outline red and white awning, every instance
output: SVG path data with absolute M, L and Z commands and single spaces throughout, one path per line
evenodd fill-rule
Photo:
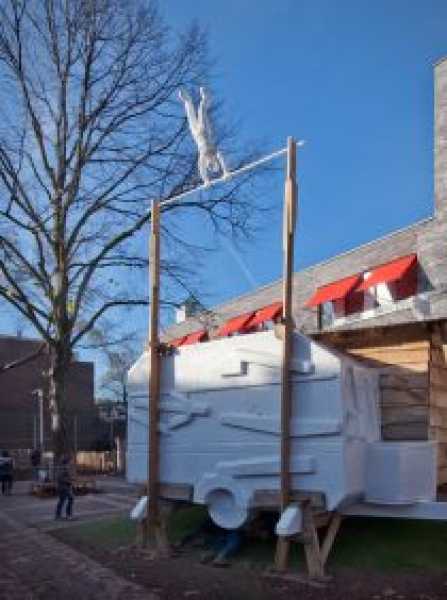
M 276 302 L 257 310 L 248 324 L 248 327 L 253 328 L 266 322 L 270 321 L 274 321 L 280 317 L 282 313 L 282 309 L 283 305 L 282 302 Z
M 200 331 L 193 332 L 187 335 L 181 345 L 182 346 L 189 345 L 197 343 L 204 341 L 208 336 L 207 331 L 203 330 L 198 330 Z
M 169 344 L 171 346 L 176 347 L 176 348 L 181 346 L 184 342 L 185 341 L 187 336 L 183 336 L 178 338 L 177 338 L 170 341 Z
M 390 283 L 398 280 L 405 276 L 417 263 L 417 254 L 412 254 L 397 259 L 390 262 L 374 268 L 369 277 L 365 279 L 357 289 L 356 291 L 363 291 L 381 283 Z
M 403 280 L 407 274 L 414 273 L 413 269 L 417 266 L 417 254 L 411 254 L 397 258 L 387 263 L 377 266 L 372 269 L 370 274 L 366 279 L 359 273 L 320 287 L 306 303 L 305 307 L 312 307 L 320 305 L 324 303 L 343 299 L 352 294 L 359 292 L 363 292 L 372 287 L 382 283 L 389 283 Z
M 254 315 L 254 311 L 234 317 L 228 320 L 222 325 L 221 325 L 216 333 L 217 337 L 224 337 L 233 334 L 246 332 L 248 324 Z
M 361 280 L 360 273 L 334 282 L 318 288 L 312 297 L 305 304 L 306 307 L 313 307 L 328 302 L 344 298 L 355 289 Z
M 280 317 L 282 312 L 282 302 L 276 302 L 263 307 L 255 311 L 248 312 L 230 319 L 221 325 L 216 333 L 216 337 L 224 337 L 238 333 L 247 333 L 254 330 L 258 326 L 270 321 L 274 321 Z M 169 345 L 177 348 L 183 346 L 202 342 L 208 339 L 208 332 L 205 330 L 200 330 L 189 334 L 185 336 L 174 339 L 169 342 Z

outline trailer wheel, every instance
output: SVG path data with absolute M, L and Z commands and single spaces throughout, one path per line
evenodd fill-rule
M 208 508 L 209 514 L 214 523 L 223 528 L 228 529 L 236 529 L 240 527 L 247 521 L 248 515 L 248 508 L 240 504 L 232 490 L 225 488 L 217 488 L 212 490 L 206 495 L 205 502 Z

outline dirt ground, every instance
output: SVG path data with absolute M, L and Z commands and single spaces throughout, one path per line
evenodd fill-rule
M 426 558 L 414 562 L 415 567 L 391 570 L 364 567 L 374 537 L 354 546 L 354 563 L 352 547 L 345 543 L 344 548 L 350 552 L 348 566 L 336 561 L 328 566 L 329 579 L 323 583 L 308 582 L 297 566 L 297 557 L 287 576 L 279 578 L 269 571 L 270 554 L 261 562 L 241 553 L 228 568 L 218 568 L 200 563 L 201 549 L 190 547 L 168 559 L 158 559 L 150 552 L 130 544 L 128 530 L 121 532 L 120 527 L 128 528 L 127 513 L 137 497 L 123 485 L 113 481 L 103 495 L 77 498 L 76 505 L 77 522 L 53 521 L 54 499 L 38 500 L 28 496 L 26 486 L 18 484 L 13 497 L 0 498 L 0 600 L 176 600 L 180 599 L 205 600 L 290 600 L 295 597 L 304 600 L 447 600 L 447 551 L 447 528 L 439 531 L 437 548 L 433 529 L 410 527 L 407 538 L 390 555 L 389 548 L 381 559 L 386 564 L 390 557 L 396 562 L 410 544 L 413 559 L 416 538 L 417 556 Z M 383 539 L 383 524 L 381 530 L 377 525 L 373 535 Z M 345 526 L 346 541 L 356 528 Z M 432 569 L 434 557 L 441 556 L 436 568 Z M 337 547 L 338 556 L 343 555 L 343 543 Z M 390 530 L 388 545 L 397 536 Z M 112 526 L 117 527 L 113 532 L 114 545 L 110 543 Z M 103 531 L 98 538 L 100 523 Z M 424 569 L 428 563 L 431 571 Z M 430 548 L 432 552 L 427 563 Z
M 77 549 L 118 574 L 123 578 L 138 584 L 163 600 L 177 600 L 181 598 L 223 600 L 289 600 L 294 597 L 303 600 L 379 600 L 383 599 L 402 600 L 439 600 L 447 598 L 447 573 L 440 572 L 428 575 L 422 572 L 401 571 L 397 574 L 355 569 L 338 569 L 329 573 L 327 582 L 308 582 L 302 572 L 290 570 L 284 577 L 279 577 L 266 568 L 238 561 L 224 569 L 201 564 L 197 555 L 187 550 L 168 559 L 155 559 L 150 551 L 144 551 L 138 547 L 120 548 L 110 551 L 83 543 L 75 542 Z

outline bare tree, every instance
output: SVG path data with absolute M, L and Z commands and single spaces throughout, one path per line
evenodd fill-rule
M 122 403 L 127 401 L 127 373 L 129 369 L 139 356 L 141 348 L 127 340 L 126 341 L 111 348 L 104 347 L 104 354 L 107 365 L 101 380 L 100 388 L 105 397 L 109 401 Z
M 144 247 L 137 234 L 150 219 L 148 199 L 170 197 L 197 185 L 196 156 L 176 94 L 181 86 L 194 89 L 208 81 L 207 39 L 196 25 L 177 37 L 168 29 L 151 0 L 2 0 L 0 8 L 0 296 L 28 320 L 47 344 L 51 356 L 50 383 L 50 406 L 56 456 L 67 451 L 65 429 L 65 378 L 74 348 L 111 310 L 146 304 L 144 290 L 130 289 L 124 272 L 128 269 L 148 267 Z M 179 211 L 203 211 L 216 227 L 227 226 L 234 231 L 244 231 L 250 212 L 239 188 L 246 182 L 241 179 L 181 204 L 171 203 L 163 216 L 163 234 L 173 244 L 182 244 L 174 225 Z M 163 260 L 164 273 L 180 286 L 188 282 L 178 261 Z M 220 131 L 220 142 L 225 141 L 227 133 Z

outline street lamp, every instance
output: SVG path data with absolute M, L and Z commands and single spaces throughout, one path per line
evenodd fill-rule
M 44 416 L 43 393 L 43 389 L 39 388 L 32 391 L 32 395 L 36 397 L 38 402 L 39 416 L 39 448 L 42 453 L 44 449 Z

